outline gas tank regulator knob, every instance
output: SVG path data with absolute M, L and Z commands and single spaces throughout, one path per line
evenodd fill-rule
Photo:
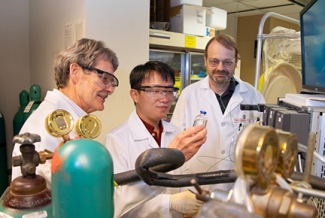
M 49 133 L 50 134 L 56 137 L 61 137 L 65 135 L 67 135 L 73 130 L 74 124 L 73 118 L 71 114 L 65 110 L 59 109 L 50 113 L 46 118 L 45 122 L 45 126 L 47 130 Z
M 26 133 L 21 134 L 14 136 L 13 141 L 13 143 L 24 144 L 33 144 L 37 142 L 40 142 L 41 141 L 41 137 L 39 135 L 26 132 Z

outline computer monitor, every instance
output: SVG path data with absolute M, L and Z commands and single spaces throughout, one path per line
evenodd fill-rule
M 318 93 L 325 94 L 325 10 L 325 0 L 311 0 L 303 9 L 300 13 L 301 40 L 302 74 L 302 93 Z

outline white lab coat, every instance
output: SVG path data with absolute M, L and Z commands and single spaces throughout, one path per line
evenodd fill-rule
M 198 151 L 188 162 L 191 173 L 218 171 L 221 170 L 234 170 L 234 155 L 233 155 L 237 137 L 239 132 L 239 125 L 244 125 L 248 123 L 252 123 L 257 116 L 261 118 L 262 113 L 255 111 L 240 111 L 240 104 L 252 104 L 265 103 L 263 96 L 249 84 L 240 80 L 239 78 L 235 77 L 238 83 L 225 111 L 223 115 L 215 93 L 209 88 L 209 78 L 208 76 L 200 81 L 186 87 L 182 92 L 178 100 L 170 122 L 183 129 L 193 126 L 195 116 L 199 114 L 201 109 L 207 112 L 206 116 L 207 120 L 207 140 Z M 203 186 L 203 188 L 212 191 L 216 189 L 230 190 L 234 184 L 220 184 L 218 185 Z
M 158 144 L 148 131 L 145 126 L 136 113 L 136 111 L 133 111 L 128 120 L 108 133 L 105 137 L 105 142 L 104 144 L 109 151 L 114 162 L 114 173 L 117 173 L 135 169 L 135 162 L 139 155 L 145 151 L 152 148 L 159 148 Z M 147 202 L 143 205 L 129 212 L 122 217 L 130 217 L 162 218 L 171 217 L 169 204 L 170 194 L 179 192 L 179 189 L 174 189 L 168 188 L 164 193 Z M 180 132 L 179 128 L 165 121 L 161 121 L 164 129 L 161 139 L 161 147 L 167 147 L 176 135 Z M 185 173 L 189 173 L 185 163 L 181 168 L 177 169 L 172 172 L 178 174 Z M 126 199 L 130 196 L 134 196 L 136 193 L 129 191 L 125 196 Z M 116 213 L 114 217 L 119 217 Z
M 82 109 L 69 99 L 62 93 L 56 89 L 52 91 L 48 91 L 44 100 L 37 109 L 30 116 L 21 129 L 20 133 L 24 133 L 27 132 L 37 134 L 41 136 L 41 142 L 35 144 L 36 151 L 41 151 L 45 149 L 52 151 L 63 141 L 62 138 L 58 138 L 51 135 L 46 130 L 44 125 L 46 117 L 55 110 L 59 109 L 63 109 L 69 112 L 72 116 L 75 122 L 82 116 L 88 114 L 82 110 Z M 165 190 L 164 187 L 147 186 L 143 181 L 123 186 L 123 188 L 114 189 L 114 208 L 116 214 L 121 214 L 135 207 L 136 207 L 153 198 Z M 44 164 L 40 164 L 37 168 L 36 173 L 43 176 L 47 182 L 47 186 L 51 189 L 51 160 L 49 160 Z M 12 180 L 21 175 L 20 167 L 13 167 L 12 174 Z M 14 145 L 13 156 L 17 156 L 21 154 L 19 149 L 19 145 Z M 69 135 L 73 140 L 77 135 L 74 129 Z M 130 195 L 127 193 L 134 193 L 134 195 Z
M 63 140 L 61 137 L 54 137 L 48 133 L 45 127 L 45 121 L 47 116 L 52 112 L 58 109 L 62 109 L 68 111 L 72 116 L 75 122 L 80 117 L 88 114 L 85 112 L 62 93 L 56 89 L 52 91 L 48 91 L 43 102 L 39 106 L 30 116 L 24 124 L 20 131 L 20 134 L 27 132 L 40 135 L 41 137 L 41 142 L 34 143 L 36 151 L 44 151 L 44 149 L 54 152 L 56 148 Z M 49 187 L 51 187 L 51 160 L 47 160 L 45 164 L 40 164 L 36 169 L 36 173 L 42 176 L 46 179 L 47 185 Z M 21 175 L 20 167 L 13 167 L 12 172 L 12 180 Z M 19 149 L 19 145 L 16 144 L 15 143 L 12 156 L 17 156 L 21 154 Z M 70 134 L 70 138 L 73 138 L 77 136 L 74 128 Z

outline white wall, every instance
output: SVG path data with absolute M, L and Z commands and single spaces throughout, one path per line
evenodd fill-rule
M 218 35 L 222 34 L 226 34 L 230 35 L 236 39 L 237 37 L 237 17 L 233 15 L 228 15 L 227 18 L 227 26 L 225 30 L 218 31 L 217 34 Z
M 29 15 L 30 21 L 30 53 L 31 85 L 36 83 L 40 85 L 42 90 L 42 100 L 44 97 L 47 90 L 51 90 L 56 87 L 54 80 L 53 62 L 55 57 L 60 50 L 64 49 L 64 26 L 66 23 L 85 18 L 85 0 L 68 0 L 70 1 L 62 0 L 49 1 L 37 0 L 30 0 L 30 11 Z
M 119 59 L 120 65 L 115 74 L 120 81 L 120 85 L 116 88 L 114 93 L 106 100 L 104 111 L 94 113 L 101 120 L 103 127 L 102 134 L 98 137 L 98 141 L 103 142 L 104 135 L 110 130 L 125 121 L 133 110 L 134 106 L 129 93 L 130 88 L 129 81 L 129 74 L 136 65 L 144 63 L 149 60 L 149 1 L 140 1 L 128 0 L 118 1 L 86 0 L 86 36 L 104 41 L 106 45 L 116 52 Z
M 13 1 L 3 0 L 0 3 L 0 83 L 0 110 L 3 114 L 5 119 L 7 150 L 7 156 L 11 156 L 12 149 L 13 127 L 13 119 L 15 114 L 19 108 L 19 93 L 23 90 L 27 90 L 29 93 L 30 83 L 30 73 L 29 50 L 29 2 L 25 0 L 17 0 Z M 11 166 L 11 160 L 8 158 L 8 166 Z

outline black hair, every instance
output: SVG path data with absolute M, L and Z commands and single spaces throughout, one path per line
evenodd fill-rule
M 130 74 L 129 79 L 131 89 L 137 89 L 137 87 L 141 86 L 142 82 L 146 79 L 149 78 L 152 72 L 157 72 L 161 77 L 164 81 L 169 81 L 171 80 L 175 85 L 175 79 L 174 70 L 167 64 L 163 62 L 159 61 L 149 61 L 144 64 L 138 65 L 134 67 Z

